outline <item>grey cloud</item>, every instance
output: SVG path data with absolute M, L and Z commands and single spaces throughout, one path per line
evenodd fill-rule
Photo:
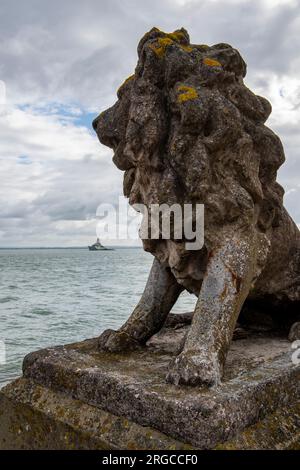
M 290 72 L 296 65 L 299 69 L 298 51 L 300 46 L 299 27 L 299 1 L 266 9 L 264 1 L 258 0 L 236 2 L 224 1 L 214 2 L 201 0 L 181 6 L 175 2 L 155 0 L 150 2 L 137 0 L 110 1 L 88 0 L 84 2 L 27 0 L 25 3 L 14 0 L 2 0 L 0 9 L 1 17 L 5 19 L 0 34 L 1 41 L 4 46 L 0 55 L 1 72 L 11 94 L 21 100 L 40 99 L 70 99 L 81 102 L 84 106 L 93 106 L 95 101 L 99 102 L 115 92 L 115 88 L 122 78 L 131 72 L 135 64 L 137 42 L 143 33 L 154 25 L 169 30 L 184 26 L 189 30 L 193 41 L 210 43 L 227 42 L 240 49 L 249 65 L 250 79 L 254 80 L 256 70 L 281 74 Z

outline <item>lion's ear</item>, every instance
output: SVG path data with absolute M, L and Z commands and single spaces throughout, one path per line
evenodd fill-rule
M 180 41 L 178 41 L 182 44 L 186 44 L 186 45 L 190 44 L 190 37 L 187 30 L 186 29 L 182 27 L 182 28 L 177 30 L 172 33 L 173 35 L 177 35 L 177 38 L 180 34 Z
M 163 34 L 158 28 L 154 27 L 151 30 L 146 33 L 145 34 L 141 39 L 138 44 L 137 51 L 139 59 L 140 58 L 142 53 L 143 48 L 146 42 L 150 40 L 154 39 L 161 36 Z

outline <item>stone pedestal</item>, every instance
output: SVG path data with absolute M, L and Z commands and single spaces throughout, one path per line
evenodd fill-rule
M 216 389 L 196 388 L 184 386 L 178 387 L 166 383 L 165 379 L 168 363 L 176 352 L 188 326 L 175 326 L 164 330 L 150 341 L 145 349 L 127 354 L 110 354 L 97 352 L 97 341 L 93 339 L 74 344 L 46 349 L 30 354 L 24 359 L 24 377 L 0 390 L 0 448 L 67 449 L 247 449 L 276 449 L 297 448 L 300 444 L 300 412 L 299 389 L 300 366 L 293 364 L 291 345 L 287 339 L 267 333 L 250 333 L 244 338 L 233 341 L 229 354 L 223 384 Z

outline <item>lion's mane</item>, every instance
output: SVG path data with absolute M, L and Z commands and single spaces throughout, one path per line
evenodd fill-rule
M 241 230 L 248 230 L 249 226 L 254 224 L 258 232 L 268 233 L 281 222 L 283 190 L 276 180 L 277 170 L 284 161 L 284 152 L 279 138 L 264 124 L 271 111 L 271 106 L 267 100 L 251 92 L 244 83 L 246 65 L 238 51 L 227 44 L 217 44 L 213 46 L 190 44 L 188 33 L 183 29 L 167 34 L 154 28 L 141 39 L 138 48 L 138 63 L 134 74 L 125 81 L 118 91 L 118 102 L 99 118 L 101 122 L 98 127 L 101 141 L 115 150 L 114 163 L 124 171 L 124 194 L 128 196 L 131 204 L 140 203 L 148 206 L 152 203 L 203 203 L 205 207 L 205 247 L 197 253 L 185 251 L 184 240 L 144 240 L 144 248 L 169 265 L 179 281 L 191 291 L 198 293 L 203 272 L 199 272 L 200 260 L 209 255 L 210 246 L 215 243 L 220 229 L 226 225 L 231 225 Z

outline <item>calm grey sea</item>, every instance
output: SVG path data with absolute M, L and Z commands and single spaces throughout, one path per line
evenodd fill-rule
M 108 327 L 117 328 L 125 321 L 136 304 L 142 293 L 152 261 L 152 256 L 139 248 L 121 249 L 112 251 L 90 252 L 86 249 L 36 249 L 0 250 L 0 350 L 5 343 L 6 355 L 6 362 L 0 354 L 0 387 L 20 375 L 23 356 L 31 351 L 48 346 L 75 341 L 96 336 Z M 195 303 L 195 297 L 183 293 L 173 310 L 179 312 L 190 311 Z

